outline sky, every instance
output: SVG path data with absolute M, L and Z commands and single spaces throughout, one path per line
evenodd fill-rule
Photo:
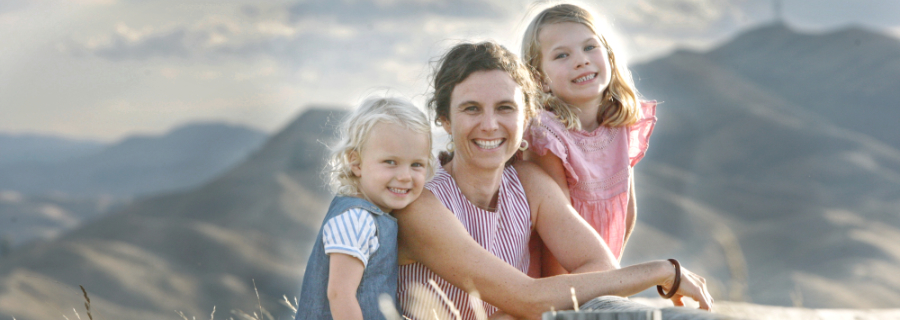
M 533 15 L 554 2 L 515 0 L 377 0 L 285 1 L 227 0 L 205 1 L 163 0 L 0 0 L 0 133 L 17 134 L 31 133 L 112 142 L 137 134 L 160 134 L 190 122 L 222 121 L 275 133 L 310 106 L 349 108 L 372 94 L 402 95 L 423 106 L 432 62 L 451 46 L 462 41 L 494 40 L 519 53 L 521 35 Z M 605 20 L 618 57 L 625 56 L 633 64 L 658 58 L 678 48 L 704 51 L 745 30 L 773 22 L 776 6 L 787 25 L 804 32 L 825 32 L 853 25 L 860 26 L 900 38 L 900 0 L 782 0 L 777 7 L 774 1 L 748 0 L 599 0 L 578 2 Z

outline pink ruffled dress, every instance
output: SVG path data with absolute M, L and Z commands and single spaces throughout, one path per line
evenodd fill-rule
M 524 138 L 529 141 L 531 149 L 539 155 L 545 155 L 548 151 L 557 156 L 563 163 L 573 206 L 580 214 L 604 239 L 618 260 L 624 244 L 629 187 L 632 177 L 629 169 L 641 160 L 647 150 L 649 139 L 656 122 L 656 100 L 641 103 L 642 117 L 635 125 L 614 128 L 601 126 L 591 132 L 579 130 L 567 130 L 554 114 L 548 111 L 542 111 L 538 121 L 533 121 Z

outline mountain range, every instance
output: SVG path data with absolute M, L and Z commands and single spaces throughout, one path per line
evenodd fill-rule
M 860 34 L 860 45 L 881 35 L 853 28 L 819 35 L 802 34 L 778 24 L 756 28 L 709 52 L 680 51 L 633 68 L 638 87 L 645 97 L 659 99 L 658 122 L 647 157 L 637 166 L 638 225 L 626 249 L 623 265 L 650 259 L 678 258 L 685 266 L 705 276 L 716 300 L 748 301 L 762 304 L 824 308 L 890 308 L 900 304 L 900 213 L 900 151 L 886 138 L 855 128 L 828 109 L 790 97 L 785 92 L 813 92 L 823 77 L 804 75 L 809 82 L 783 81 L 779 90 L 754 78 L 740 62 L 743 54 L 773 64 L 772 69 L 794 68 L 795 74 L 832 68 L 834 75 L 847 66 L 828 53 L 828 43 L 852 43 Z M 192 190 L 145 198 L 50 242 L 22 246 L 0 261 L 0 317 L 23 319 L 57 318 L 85 304 L 79 284 L 89 292 L 93 311 L 104 318 L 151 319 L 177 318 L 172 309 L 203 318 L 217 306 L 217 317 L 232 309 L 284 315 L 288 310 L 274 301 L 297 295 L 306 258 L 330 197 L 320 178 L 326 143 L 333 140 L 340 111 L 313 108 L 301 115 L 238 166 Z M 778 64 L 779 46 L 765 46 L 767 38 L 787 44 L 806 43 L 797 59 L 819 60 Z M 865 61 L 893 53 L 870 49 L 845 57 Z M 882 83 L 875 72 L 859 72 L 853 83 Z M 889 114 L 888 105 L 866 104 L 861 114 Z
M 32 134 L 18 134 L 0 133 L 0 167 L 18 163 L 55 163 L 93 154 L 102 150 L 105 144 L 100 141 L 72 139 L 48 135 Z
M 277 304 L 282 295 L 297 296 L 306 258 L 330 198 L 319 176 L 326 151 L 323 143 L 330 141 L 342 112 L 313 108 L 270 139 L 244 162 L 209 182 L 188 192 L 164 194 L 139 200 L 116 213 L 108 215 L 49 242 L 38 242 L 21 247 L 0 261 L 0 313 L 22 319 L 58 318 L 76 306 L 84 315 L 80 284 L 86 288 L 98 318 L 117 319 L 160 319 L 176 317 L 175 310 L 194 316 L 208 315 L 216 306 L 220 315 L 235 309 L 251 313 L 260 307 L 279 315 L 288 308 Z M 257 289 L 262 297 L 258 302 L 254 293 Z
M 855 28 L 817 35 L 798 34 L 781 23 L 752 30 L 707 53 L 681 52 L 633 68 L 642 94 L 662 100 L 658 108 L 659 121 L 644 163 L 637 166 L 637 183 L 640 223 L 625 257 L 628 263 L 675 254 L 710 278 L 716 292 L 731 299 L 774 305 L 800 304 L 814 307 L 879 308 L 900 306 L 900 237 L 900 152 L 896 146 L 897 130 L 854 125 L 875 117 L 879 123 L 899 112 L 894 105 L 870 103 L 857 106 L 853 112 L 823 106 L 820 89 L 826 88 L 830 97 L 857 97 L 868 88 L 860 84 L 894 83 L 900 71 L 884 72 L 900 62 L 900 41 Z M 897 93 L 875 86 L 869 99 L 891 99 Z M 841 84 L 828 74 L 852 75 Z M 857 52 L 853 43 L 877 43 Z M 861 62 L 886 61 L 886 66 Z M 843 52 L 838 44 L 851 44 Z
M 111 145 L 102 147 L 87 142 L 35 137 L 24 137 L 0 139 L 10 141 L 5 147 L 24 156 L 31 154 L 30 161 L 8 161 L 7 165 L 0 166 L 0 188 L 27 194 L 41 195 L 54 193 L 72 196 L 89 196 L 106 195 L 118 198 L 125 198 L 193 187 L 212 178 L 241 161 L 264 142 L 266 134 L 258 130 L 241 126 L 219 123 L 192 123 L 174 129 L 161 136 L 132 136 Z M 50 158 L 60 156 L 60 161 Z

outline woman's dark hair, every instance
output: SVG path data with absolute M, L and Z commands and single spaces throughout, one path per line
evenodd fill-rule
M 432 93 L 427 102 L 427 107 L 436 124 L 441 126 L 441 122 L 449 120 L 450 99 L 455 86 L 463 81 L 471 74 L 478 71 L 502 70 L 508 74 L 521 88 L 525 96 L 525 113 L 526 119 L 531 119 L 539 112 L 535 102 L 537 89 L 530 72 L 525 65 L 517 56 L 501 45 L 489 41 L 478 43 L 464 43 L 456 45 L 438 60 L 438 66 L 433 74 Z
M 462 82 L 473 72 L 499 70 L 506 72 L 523 91 L 525 103 L 523 110 L 527 123 L 536 116 L 539 111 L 536 101 L 538 90 L 531 73 L 523 62 L 513 53 L 501 45 L 491 41 L 476 43 L 462 43 L 454 46 L 436 62 L 437 67 L 432 76 L 432 93 L 427 102 L 427 108 L 436 125 L 441 126 L 444 121 L 449 121 L 451 96 L 456 85 Z M 454 157 L 452 153 L 440 152 L 441 163 L 445 163 Z

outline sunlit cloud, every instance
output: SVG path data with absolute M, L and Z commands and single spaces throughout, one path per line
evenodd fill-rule
M 742 19 L 740 5 L 743 0 L 640 0 L 631 5 L 631 10 L 619 13 L 630 22 L 654 26 L 659 29 L 671 29 L 704 30 L 714 25 L 724 19 L 738 20 Z
M 374 88 L 390 87 L 412 96 L 424 95 L 431 62 L 454 44 L 464 41 L 496 40 L 518 54 L 522 31 L 536 12 L 560 1 L 503 0 L 468 0 L 453 2 L 437 0 L 354 0 L 278 2 L 227 1 L 208 6 L 198 5 L 172 7 L 178 0 L 140 1 L 0 0 L 0 38 L 8 47 L 21 49 L 0 51 L 0 82 L 7 88 L 0 102 L 17 107 L 0 118 L 0 130 L 57 132 L 61 134 L 109 138 L 129 132 L 128 125 L 138 132 L 191 119 L 242 119 L 247 112 L 267 112 L 243 121 L 271 131 L 311 103 L 351 105 Z M 663 55 L 678 47 L 701 50 L 730 37 L 738 30 L 771 18 L 769 5 L 745 0 L 597 0 L 577 1 L 610 22 L 612 38 L 618 38 L 617 56 L 630 58 L 632 64 Z M 105 122 L 70 122 L 75 115 L 104 112 L 112 104 L 109 99 L 121 99 L 133 105 L 119 104 L 120 113 L 98 116 Z M 233 108 L 213 109 L 202 105 L 215 98 L 246 103 L 230 104 Z M 900 39 L 900 26 L 884 30 Z M 107 128 L 102 123 L 116 123 L 116 117 L 131 117 Z M 156 107 L 170 111 L 166 114 L 150 112 Z

